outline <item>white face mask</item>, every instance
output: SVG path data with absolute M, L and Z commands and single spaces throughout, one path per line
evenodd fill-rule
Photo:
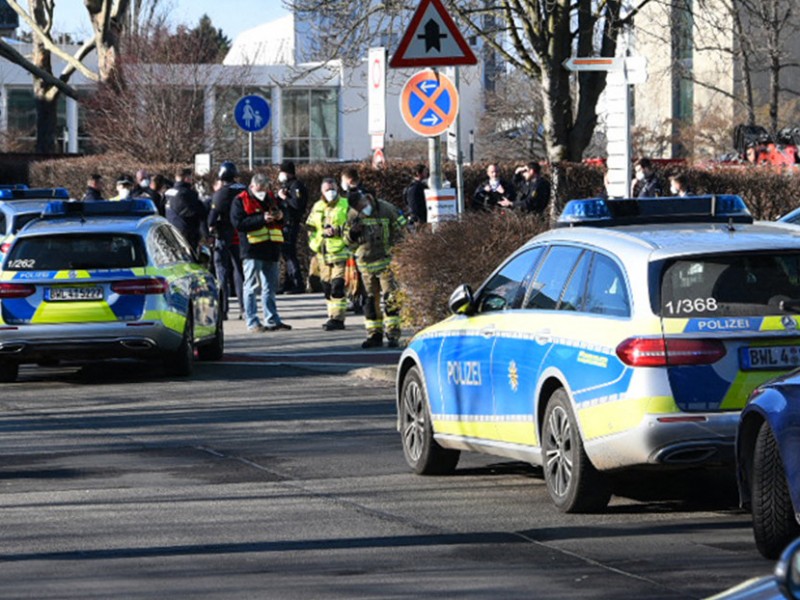
M 636 180 L 641 181 L 645 179 L 645 175 L 643 171 L 637 171 L 635 175 Z
M 338 198 L 338 194 L 337 190 L 331 189 L 325 191 L 324 194 L 325 199 L 329 202 L 332 202 Z
M 342 181 L 341 184 L 341 189 L 345 192 L 349 191 L 350 187 L 350 185 L 348 182 Z
M 150 186 L 150 180 L 149 178 L 145 178 L 140 182 L 140 186 L 141 188 L 145 188 Z
M 282 172 L 278 174 L 278 181 L 281 183 L 285 183 L 288 179 L 288 177 L 286 173 Z
M 124 199 L 129 197 L 130 195 L 130 191 L 128 188 L 120 187 L 118 189 L 118 195 L 119 197 Z
M 373 207 L 371 204 L 367 204 L 361 211 L 364 216 L 369 217 L 373 212 Z
M 672 195 L 678 195 L 679 191 L 673 184 L 671 187 L 670 185 L 670 191 Z
M 266 197 L 266 191 L 253 191 L 253 195 L 259 200 L 263 201 Z

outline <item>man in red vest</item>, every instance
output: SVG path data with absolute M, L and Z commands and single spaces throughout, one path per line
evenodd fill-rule
M 245 279 L 243 287 L 245 316 L 248 331 L 255 333 L 266 331 L 287 330 L 292 327 L 282 322 L 278 313 L 276 303 L 276 294 L 279 283 L 279 264 L 283 240 L 283 212 L 279 209 L 279 204 L 269 189 L 269 181 L 265 175 L 257 173 L 252 178 L 249 188 L 234 198 L 231 206 L 230 219 L 233 226 L 239 233 L 241 254 Z M 259 319 L 257 306 L 256 291 L 260 284 L 264 324 Z

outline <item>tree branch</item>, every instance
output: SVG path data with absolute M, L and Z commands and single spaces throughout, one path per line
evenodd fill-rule
M 33 75 L 41 79 L 50 85 L 57 88 L 66 95 L 77 100 L 78 96 L 77 92 L 74 88 L 63 81 L 44 70 L 37 67 L 24 56 L 6 42 L 0 39 L 0 55 L 11 62 L 20 66 Z

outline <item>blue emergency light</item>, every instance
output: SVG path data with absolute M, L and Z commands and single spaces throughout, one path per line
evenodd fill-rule
M 60 218 L 74 216 L 86 217 L 97 216 L 127 216 L 140 217 L 158 214 L 153 200 L 142 198 L 114 201 L 51 201 L 45 207 L 42 213 L 42 218 Z
M 0 184 L 0 190 L 8 189 L 9 190 L 24 190 L 29 188 L 26 184 Z
M 594 198 L 568 201 L 557 223 L 558 228 L 577 225 L 601 227 L 641 224 L 717 222 L 752 223 L 753 218 L 742 198 L 736 195 L 707 195 L 701 196 L 631 199 L 610 199 Z
M 50 198 L 68 200 L 70 196 L 67 188 L 34 188 L 30 189 L 26 187 L 8 187 L 0 189 L 0 200 L 23 200 L 46 199 Z

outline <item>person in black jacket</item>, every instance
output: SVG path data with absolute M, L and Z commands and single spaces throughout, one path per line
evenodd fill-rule
M 486 168 L 487 178 L 477 188 L 474 193 L 473 198 L 474 207 L 479 210 L 489 211 L 498 208 L 511 208 L 515 197 L 513 185 L 511 183 L 500 177 L 499 169 L 496 163 L 490 163 Z
M 652 161 L 646 157 L 642 157 L 637 160 L 634 166 L 635 178 L 631 185 L 631 195 L 635 198 L 648 198 L 659 197 L 663 195 L 663 187 L 661 182 L 654 169 Z
M 549 204 L 551 192 L 550 182 L 542 174 L 541 165 L 535 161 L 531 161 L 515 170 L 514 183 L 516 194 L 514 207 L 522 212 L 541 214 Z
M 307 187 L 296 178 L 295 164 L 291 161 L 285 161 L 281 163 L 278 178 L 281 187 L 278 192 L 284 214 L 284 241 L 281 252 L 285 262 L 285 279 L 278 293 L 286 293 L 293 294 L 305 292 L 304 280 L 297 254 L 297 243 L 300 226 L 304 221 L 308 196 Z
M 211 200 L 211 206 L 208 218 L 209 233 L 214 237 L 214 263 L 217 277 L 224 292 L 223 297 L 223 318 L 227 320 L 229 307 L 229 289 L 232 284 L 239 302 L 240 310 L 240 319 L 244 314 L 243 283 L 243 273 L 240 252 L 239 237 L 230 220 L 231 206 L 234 198 L 247 188 L 237 181 L 238 170 L 234 162 L 226 161 L 221 164 L 218 174 L 217 184 Z
M 92 173 L 87 181 L 87 189 L 82 199 L 84 201 L 95 201 L 104 200 L 103 194 L 104 182 L 102 176 L 98 173 Z
M 193 188 L 193 172 L 191 168 L 186 168 L 176 172 L 176 181 L 173 187 L 166 192 L 165 197 L 166 218 L 183 236 L 195 252 L 199 246 L 205 230 L 206 209 L 198 194 Z
M 427 182 L 429 175 L 429 170 L 426 164 L 420 163 L 414 167 L 414 180 L 406 189 L 404 193 L 404 198 L 410 222 L 416 225 L 427 223 L 427 207 L 425 195 L 425 191 L 428 187 Z
M 255 333 L 285 329 L 292 329 L 290 325 L 283 323 L 278 313 L 275 296 L 279 280 L 279 266 L 281 247 L 283 240 L 284 214 L 277 200 L 269 190 L 269 182 L 264 174 L 256 173 L 253 177 L 249 187 L 234 198 L 231 207 L 230 219 L 233 226 L 239 233 L 244 271 L 244 300 L 246 324 L 249 332 Z M 257 310 L 256 291 L 260 285 L 264 324 L 260 322 Z

